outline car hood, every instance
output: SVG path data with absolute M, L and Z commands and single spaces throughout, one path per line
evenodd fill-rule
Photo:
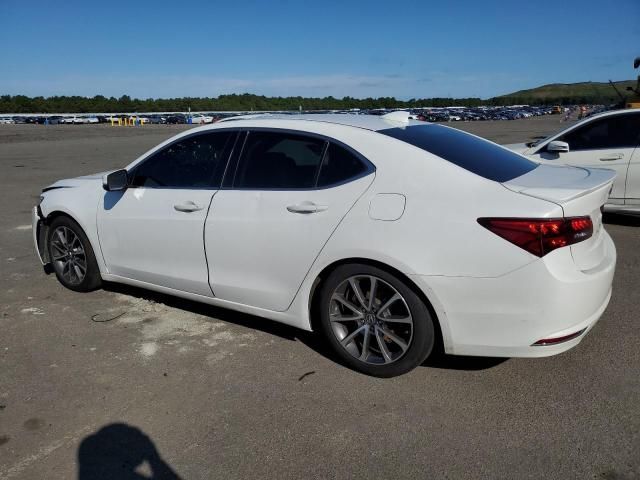
M 67 179 L 59 180 L 43 189 L 43 192 L 54 189 L 61 188 L 79 187 L 82 186 L 100 182 L 101 184 L 104 174 L 109 173 L 109 171 L 105 171 L 107 172 L 102 172 L 78 177 Z

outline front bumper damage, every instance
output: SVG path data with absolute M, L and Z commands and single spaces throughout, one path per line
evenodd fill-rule
M 44 269 L 45 273 L 49 274 L 53 271 L 47 250 L 45 247 L 46 243 L 46 238 L 48 227 L 39 206 L 34 206 L 32 213 L 32 231 L 35 250 L 38 257 Z

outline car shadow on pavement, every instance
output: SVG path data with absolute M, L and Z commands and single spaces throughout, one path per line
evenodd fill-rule
M 616 214 L 617 213 L 604 213 L 602 219 L 605 224 L 610 224 L 623 226 L 640 227 L 640 216 Z
M 137 287 L 117 283 L 105 282 L 103 286 L 104 291 L 114 292 L 163 304 L 170 307 L 217 319 L 276 336 L 286 340 L 298 341 L 325 358 L 348 368 L 345 364 L 329 347 L 320 335 L 264 318 L 240 312 L 185 299 Z M 475 371 L 488 369 L 505 362 L 509 358 L 495 358 L 445 355 L 440 349 L 432 354 L 421 366 L 442 369 Z
M 463 356 L 447 355 L 440 352 L 436 352 L 426 360 L 421 366 L 440 369 L 470 371 L 477 371 L 490 369 L 506 362 L 509 358 L 486 357 L 468 356 Z
M 180 480 L 180 476 L 163 460 L 151 439 L 138 428 L 122 423 L 113 423 L 103 427 L 99 430 L 83 439 L 78 450 L 78 480 L 141 480 L 145 479 L 158 480 Z
M 284 339 L 294 341 L 302 331 L 293 327 L 260 317 L 177 297 L 141 288 L 115 283 L 107 282 L 103 284 L 103 290 L 118 293 L 163 304 L 170 307 L 217 319 L 274 335 Z

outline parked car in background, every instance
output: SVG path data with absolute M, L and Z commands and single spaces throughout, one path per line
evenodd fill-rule
M 191 122 L 194 124 L 209 124 L 213 122 L 215 118 L 209 115 L 200 114 L 196 114 L 191 116 Z
M 60 121 L 60 123 L 67 124 L 90 124 L 99 123 L 98 117 L 92 115 L 88 116 L 81 116 L 75 115 L 70 117 L 63 117 Z
M 604 209 L 611 212 L 640 214 L 640 110 L 628 109 L 607 112 L 592 116 L 560 132 L 533 143 L 505 145 L 506 147 L 549 165 L 571 165 L 581 167 L 613 169 L 617 175 Z
M 14 119 L 13 118 L 5 117 L 0 117 L 0 124 L 14 124 L 16 123 Z
M 50 125 L 56 125 L 60 123 L 63 117 L 54 115 L 52 116 L 48 116 L 43 118 L 43 122 L 42 123 Z
M 163 124 L 167 123 L 167 119 L 166 116 L 156 115 L 152 115 L 148 117 L 148 122 L 151 124 Z
M 174 115 L 169 115 L 166 119 L 166 123 L 169 124 L 183 124 L 187 123 L 187 121 L 185 115 L 179 114 L 172 114 Z
M 68 117 L 63 117 L 60 123 L 65 124 L 79 124 L 83 123 L 81 118 L 77 116 L 72 116 Z
M 242 118 L 188 130 L 153 148 L 120 171 L 62 180 L 44 189 L 33 213 L 34 240 L 39 258 L 64 286 L 80 292 L 98 288 L 102 281 L 120 282 L 261 316 L 307 330 L 317 330 L 345 364 L 362 372 L 383 377 L 402 374 L 421 364 L 438 343 L 449 354 L 538 357 L 557 354 L 576 346 L 597 321 L 609 302 L 616 258 L 615 246 L 601 222 L 601 210 L 615 176 L 611 171 L 539 164 L 484 139 L 448 127 L 411 120 L 405 112 L 382 115 L 291 115 Z

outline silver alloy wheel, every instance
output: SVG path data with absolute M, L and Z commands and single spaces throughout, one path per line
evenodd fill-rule
M 65 226 L 59 226 L 53 232 L 50 238 L 52 262 L 57 273 L 66 281 L 72 285 L 78 285 L 84 280 L 87 270 L 87 261 L 84 247 L 78 235 L 69 228 Z
M 389 364 L 395 362 L 405 354 L 411 343 L 413 335 L 413 319 L 409 308 L 404 298 L 392 285 L 376 276 L 368 275 L 356 275 L 344 280 L 332 293 L 329 308 L 329 314 L 332 330 L 342 347 L 354 357 L 368 364 Z

